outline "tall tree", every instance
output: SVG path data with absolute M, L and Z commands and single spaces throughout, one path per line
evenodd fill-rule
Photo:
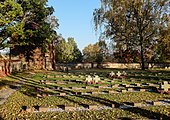
M 6 39 L 10 36 L 15 36 L 17 34 L 21 35 L 23 32 L 23 19 L 20 18 L 23 16 L 24 16 L 23 10 L 21 6 L 22 5 L 13 0 L 1 0 L 0 5 L 0 49 L 5 49 L 3 48 L 7 47 L 7 41 L 9 41 L 9 39 Z M 8 33 L 10 29 L 16 30 L 15 31 L 12 35 L 11 35 Z
M 72 37 L 68 38 L 68 41 L 67 41 L 64 39 L 61 40 L 57 43 L 56 48 L 56 61 L 62 63 L 72 63 L 81 62 L 82 58 L 82 54 L 81 53 L 77 46 L 76 42 L 75 42 L 74 38 L 70 38 Z
M 85 58 L 83 58 L 85 62 L 97 62 L 97 59 L 101 57 L 97 54 L 101 51 L 100 50 L 99 44 L 97 41 L 97 43 L 93 45 L 91 44 L 90 44 L 86 47 L 83 49 L 83 57 Z
M 82 60 L 82 56 L 81 52 L 78 47 L 76 42 L 75 42 L 74 38 L 70 37 L 69 39 L 68 37 L 68 44 L 71 46 L 73 46 L 73 51 L 72 56 L 73 54 L 73 58 L 72 62 L 76 63 L 77 62 L 81 62 Z
M 103 35 L 108 38 L 109 38 L 119 46 L 119 44 L 122 44 L 124 48 L 121 47 L 121 49 L 134 50 L 138 50 L 140 51 L 141 61 L 141 68 L 145 70 L 145 64 L 147 55 L 144 53 L 146 53 L 151 50 L 150 48 L 154 49 L 156 42 L 160 37 L 160 29 L 167 25 L 167 20 L 168 22 L 167 16 L 169 13 L 169 4 L 170 0 L 118 0 L 120 1 L 112 0 L 101 0 L 101 6 L 99 9 L 95 9 L 94 14 L 94 22 L 96 31 L 100 28 L 104 30 L 102 34 Z
M 23 27 L 24 31 L 21 36 L 17 34 L 14 33 L 16 32 L 12 29 L 8 32 L 12 35 L 10 36 L 11 40 L 10 43 L 15 45 L 14 46 L 13 53 L 16 54 L 20 54 L 20 53 L 24 54 L 27 59 L 27 60 L 31 59 L 32 51 L 37 48 L 39 48 L 42 50 L 42 54 L 48 46 L 48 44 L 50 44 L 52 39 L 49 39 L 51 35 L 54 31 L 53 27 L 55 26 L 50 23 L 54 19 L 48 17 L 54 12 L 54 9 L 52 7 L 48 7 L 47 4 L 47 0 L 40 0 L 42 1 L 36 0 L 17 0 L 17 3 L 20 4 L 23 10 L 24 16 L 23 14 L 22 18 L 26 17 L 26 19 L 23 19 Z M 58 24 L 55 25 L 58 26 Z M 48 19 L 50 20 L 49 22 Z
M 155 55 L 156 57 L 156 61 L 159 62 L 170 62 L 170 21 L 167 27 L 167 28 L 162 29 L 161 32 L 161 39 L 159 39 L 157 47 L 157 54 Z
M 56 49 L 56 61 L 60 63 L 68 63 L 73 60 L 73 54 L 72 56 L 73 52 L 73 49 L 74 51 L 73 46 L 69 45 L 65 40 L 66 39 L 64 39 L 60 40 L 57 44 Z

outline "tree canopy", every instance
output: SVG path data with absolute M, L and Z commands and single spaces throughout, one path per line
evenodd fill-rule
M 101 7 L 97 9 L 95 9 L 93 14 L 94 16 L 94 20 L 95 30 L 101 29 L 102 31 L 102 36 L 103 36 L 110 39 L 114 42 L 115 42 L 117 47 L 119 47 L 119 50 L 132 50 L 132 51 L 136 50 L 140 52 L 141 61 L 141 68 L 145 70 L 145 63 L 149 61 L 153 55 L 154 52 L 156 47 L 157 41 L 161 37 L 160 33 L 161 29 L 166 28 L 169 20 L 169 5 L 170 1 L 168 0 L 118 0 L 120 1 L 114 0 L 101 0 Z M 148 55 L 149 52 L 149 57 Z
M 57 43 L 56 46 L 56 61 L 60 63 L 72 63 L 81 62 L 82 60 L 82 55 L 80 50 L 79 50 L 75 41 L 74 38 L 70 38 L 72 37 L 68 38 L 68 40 L 67 42 L 64 38 Z
M 21 4 L 20 4 L 13 0 L 2 0 L 0 3 L 0 49 L 4 49 L 7 45 L 7 38 L 10 36 L 15 36 L 17 34 L 21 35 L 23 32 L 23 21 L 22 16 L 24 16 L 23 8 L 22 8 Z M 9 31 L 11 31 L 9 30 L 13 29 L 14 33 L 10 35 Z
M 9 47 L 13 46 L 12 47 L 13 51 L 11 52 L 15 55 L 22 54 L 20 53 L 24 54 L 27 59 L 31 59 L 30 54 L 31 56 L 33 50 L 37 48 L 41 48 L 42 51 L 47 51 L 43 49 L 48 49 L 48 44 L 52 43 L 49 41 L 51 41 L 50 37 L 54 31 L 55 28 L 58 27 L 57 19 L 51 16 L 54 11 L 53 7 L 51 7 L 47 6 L 47 0 L 40 0 L 42 1 L 36 0 L 16 0 L 18 1 L 12 0 L 4 0 L 1 4 L 1 6 L 7 11 L 2 12 L 2 13 L 4 17 L 0 18 L 0 21 L 4 21 L 5 19 L 9 19 L 9 22 L 1 24 L 1 25 L 6 27 L 2 27 L 1 33 L 5 33 L 1 36 L 5 36 L 5 38 L 3 37 L 4 42 L 5 41 L 7 37 L 9 39 L 8 43 L 11 45 Z M 7 6 L 9 7 L 5 7 L 5 5 Z M 12 16 L 9 18 L 7 17 Z

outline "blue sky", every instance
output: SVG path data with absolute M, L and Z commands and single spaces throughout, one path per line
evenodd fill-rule
M 57 31 L 58 35 L 60 32 L 65 39 L 66 39 L 69 37 L 74 37 L 75 40 L 77 44 L 81 51 L 85 46 L 86 46 L 91 43 L 93 44 L 97 42 L 98 41 L 98 37 L 97 37 L 93 28 L 94 27 L 93 22 L 93 12 L 95 8 L 99 8 L 100 4 L 100 0 L 48 0 L 48 5 L 53 7 L 55 9 L 55 13 L 53 14 L 60 20 L 58 21 L 60 25 L 58 30 Z

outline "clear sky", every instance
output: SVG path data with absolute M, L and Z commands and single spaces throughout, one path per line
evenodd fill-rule
M 60 21 L 58 21 L 60 25 L 58 30 L 57 31 L 58 35 L 59 34 L 61 33 L 64 38 L 66 39 L 69 37 L 74 37 L 75 40 L 80 50 L 81 50 L 86 46 L 91 43 L 93 44 L 97 42 L 98 41 L 98 37 L 96 35 L 94 30 L 93 19 L 93 12 L 95 8 L 99 8 L 100 4 L 100 0 L 48 0 L 48 5 L 51 6 L 55 9 L 55 13 L 54 14 L 58 19 Z

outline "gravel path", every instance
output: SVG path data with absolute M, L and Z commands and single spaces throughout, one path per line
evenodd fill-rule
M 16 91 L 16 89 L 8 88 L 5 89 L 0 91 L 0 105 L 4 103 L 10 95 Z

